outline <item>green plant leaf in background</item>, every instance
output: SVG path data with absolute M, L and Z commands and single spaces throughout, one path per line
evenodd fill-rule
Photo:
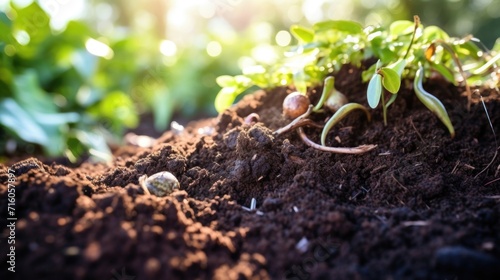
M 175 108 L 175 103 L 173 99 L 172 101 L 173 96 L 165 85 L 164 87 L 160 87 L 154 90 L 153 95 L 151 107 L 152 107 L 154 116 L 154 125 L 156 130 L 160 131 L 166 128 L 170 123 L 173 112 Z
M 356 34 L 362 34 L 363 32 L 363 26 L 357 22 L 346 20 L 328 20 L 330 21 L 325 21 L 317 23 L 314 26 L 314 31 L 318 33 L 334 30 L 344 32 L 346 33 L 355 35 Z
M 303 43 L 309 43 L 313 41 L 314 37 L 314 31 L 304 27 L 297 25 L 292 25 L 290 28 L 290 30 L 292 34 L 295 38 L 299 40 Z
M 406 20 L 398 20 L 390 24 L 389 29 L 389 34 L 395 38 L 402 36 L 410 35 L 413 33 L 414 29 L 414 22 Z
M 89 109 L 89 112 L 97 118 L 101 118 L 106 123 L 110 130 L 116 133 L 121 134 L 124 127 L 135 127 L 138 123 L 138 115 L 130 96 L 120 91 L 115 91 L 107 94 L 100 102 Z

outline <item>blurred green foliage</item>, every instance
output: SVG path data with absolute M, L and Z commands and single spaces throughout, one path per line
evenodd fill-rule
M 90 148 L 101 154 L 110 154 L 104 139 L 89 141 L 96 133 L 96 120 L 82 113 L 94 106 L 103 94 L 94 85 L 91 76 L 96 71 L 99 59 L 85 51 L 85 42 L 92 33 L 83 23 L 71 22 L 65 31 L 59 34 L 53 34 L 49 24 L 51 19 L 35 2 L 25 7 L 19 8 L 13 5 L 7 13 L 0 13 L 0 32 L 0 117 L 1 129 L 6 137 L 2 137 L 2 142 L 14 137 L 20 143 L 26 142 L 41 145 L 46 154 L 53 156 L 65 153 L 73 159 L 81 155 L 72 153 L 68 148 L 68 143 L 72 143 L 73 151 L 84 150 L 77 146 Z M 79 89 L 83 85 L 87 85 L 95 94 L 94 100 L 82 100 Z M 0 152 L 4 154 L 5 145 L 1 145 Z
M 467 33 L 480 32 L 476 35 L 490 47 L 494 44 L 487 38 L 499 36 L 480 31 L 491 29 L 488 24 L 497 23 L 499 18 L 494 12 L 498 1 L 446 0 L 443 5 L 427 0 L 408 1 L 404 0 L 372 1 L 364 0 L 342 1 L 297 0 L 260 0 L 250 1 L 210 0 L 193 2 L 182 0 L 147 0 L 134 2 L 123 0 L 77 0 L 73 1 L 61 0 L 0 0 L 0 135 L 0 157 L 16 152 L 23 154 L 42 147 L 43 151 L 50 156 L 63 155 L 74 161 L 85 154 L 102 159 L 109 158 L 109 142 L 120 143 L 124 132 L 137 126 L 143 116 L 153 115 L 155 128 L 159 133 L 167 128 L 174 113 L 186 119 L 201 115 L 215 114 L 213 101 L 219 89 L 215 78 L 222 75 L 235 75 L 243 68 L 253 65 L 258 77 L 259 65 L 272 66 L 283 49 L 294 42 L 287 28 L 294 24 L 308 25 L 327 19 L 342 19 L 355 20 L 368 25 L 387 25 L 394 20 L 406 19 L 418 13 L 425 22 L 443 27 L 452 34 L 463 36 Z M 80 16 L 60 26 L 61 18 L 65 18 L 67 12 L 81 9 Z M 282 84 L 297 78 L 284 74 L 276 76 Z M 219 79 L 219 83 L 227 84 L 233 82 Z M 467 15 L 457 11 L 458 5 Z M 278 41 L 277 32 L 284 36 Z M 242 81 L 232 81 L 241 86 Z
M 198 114 L 208 107 L 213 111 L 213 99 L 216 92 L 215 76 L 230 71 L 236 71 L 237 66 L 231 64 L 232 69 L 225 67 L 224 59 L 239 56 L 239 52 L 226 52 L 217 60 L 206 53 L 204 49 L 193 47 L 177 50 L 175 57 L 162 55 L 160 47 L 165 40 L 158 33 L 129 29 L 117 36 L 102 37 L 91 24 L 81 20 L 71 20 L 62 31 L 53 31 L 50 25 L 51 17 L 34 1 L 27 6 L 19 7 L 11 3 L 10 8 L 0 14 L 0 130 L 5 136 L 0 141 L 0 155 L 8 153 L 8 141 L 16 143 L 19 150 L 30 143 L 42 148 L 47 156 L 65 156 L 74 162 L 85 153 L 98 160 L 109 160 L 110 153 L 107 143 L 112 142 L 118 143 L 126 130 L 137 126 L 140 114 L 153 112 L 156 130 L 161 131 L 166 129 L 174 112 L 181 107 L 184 115 Z M 213 88 L 212 93 L 205 94 L 207 88 Z

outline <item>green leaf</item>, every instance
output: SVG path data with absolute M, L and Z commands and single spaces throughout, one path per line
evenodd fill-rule
M 386 68 L 389 68 L 397 72 L 398 76 L 401 77 L 404 70 L 406 66 L 407 62 L 407 60 L 405 59 L 401 59 L 396 62 L 387 66 Z
M 395 21 L 391 24 L 389 28 L 389 32 L 392 36 L 397 37 L 399 36 L 412 34 L 414 29 L 414 22 L 406 20 L 398 20 L 400 21 Z
M 223 112 L 223 111 L 231 106 L 236 98 L 243 90 L 239 91 L 237 87 L 225 87 L 220 90 L 217 95 L 214 102 L 215 108 L 219 113 Z
M 297 25 L 292 25 L 290 28 L 290 30 L 293 36 L 303 43 L 310 43 L 313 41 L 314 37 L 314 31 L 305 27 Z
M 499 53 L 492 58 L 491 58 L 484 64 L 480 67 L 476 69 L 474 69 L 472 73 L 475 75 L 480 75 L 484 73 L 500 60 L 500 53 Z
M 24 108 L 29 112 L 37 111 L 40 112 L 52 113 L 57 111 L 56 105 L 54 103 L 52 99 L 40 86 L 38 82 L 36 72 L 33 70 L 27 70 L 21 74 L 14 77 L 14 82 L 13 87 L 15 98 L 20 104 Z
M 427 92 L 423 87 L 423 82 L 424 70 L 422 66 L 417 70 L 414 82 L 414 89 L 418 99 L 432 112 L 435 114 L 448 129 L 452 138 L 455 136 L 455 131 L 447 112 L 444 106 L 439 99 Z
M 227 75 L 223 75 L 216 78 L 216 83 L 221 87 L 231 87 L 236 85 L 235 78 L 231 76 Z
M 164 85 L 163 87 L 159 87 L 154 90 L 152 98 L 152 103 L 151 105 L 154 116 L 154 126 L 157 131 L 164 131 L 168 126 L 172 117 L 175 108 L 177 104 L 171 93 L 169 91 Z
M 500 54 L 500 38 L 497 38 L 491 50 L 493 52 L 499 52 Z
M 441 64 L 437 64 L 432 62 L 430 62 L 433 69 L 434 69 L 439 73 L 448 81 L 456 86 L 458 85 L 453 73 L 449 68 Z
M 436 26 L 429 26 L 425 28 L 424 29 L 422 35 L 423 39 L 428 42 L 430 42 L 441 39 L 446 41 L 449 39 L 449 35 L 440 28 Z
M 359 109 L 363 110 L 365 113 L 369 121 L 371 120 L 371 116 L 367 108 L 364 106 L 360 104 L 356 103 L 349 103 L 344 105 L 336 111 L 336 113 L 329 119 L 325 125 L 325 126 L 322 131 L 321 138 L 321 144 L 326 147 L 326 137 L 329 132 L 333 126 L 339 122 L 354 110 Z
M 106 142 L 106 140 L 103 136 L 103 132 L 98 130 L 92 131 L 77 130 L 75 134 L 78 141 L 80 141 L 88 151 L 90 155 L 92 161 L 103 162 L 110 162 L 112 159 L 112 154 Z M 68 149 L 74 152 L 75 147 L 68 145 Z
M 381 75 L 377 74 L 374 74 L 371 79 L 368 85 L 367 92 L 367 99 L 369 106 L 373 109 L 377 107 L 380 101 L 381 96 L 382 92 L 382 79 Z
M 27 142 L 39 144 L 43 146 L 49 144 L 49 137 L 43 129 L 30 114 L 25 111 L 16 101 L 11 98 L 6 98 L 0 102 L 0 123 L 14 132 L 22 139 Z
M 129 95 L 128 95 L 121 91 L 113 91 L 105 96 L 103 100 L 102 100 L 91 109 L 88 111 L 98 117 L 103 119 L 109 123 L 111 130 L 118 134 L 122 132 L 125 127 L 136 127 L 139 121 L 137 112 L 134 104 Z
M 345 20 L 328 20 L 330 21 L 326 21 L 320 22 L 315 24 L 314 27 L 315 32 L 322 32 L 334 30 L 343 32 L 354 35 L 359 34 L 363 34 L 363 26 L 357 22 Z
M 14 35 L 15 33 L 22 32 L 28 36 L 29 43 L 25 45 L 20 43 L 16 39 L 16 45 L 17 53 L 24 58 L 30 59 L 35 57 L 41 50 L 40 46 L 51 34 L 50 19 L 46 12 L 39 6 L 37 2 L 33 1 L 30 5 L 22 8 L 13 7 L 17 16 L 13 21 L 12 31 Z M 41 56 L 46 55 L 42 53 Z
M 394 94 L 398 92 L 401 84 L 401 80 L 400 77 L 397 72 L 388 67 L 384 67 L 379 69 L 380 76 L 381 74 L 382 76 L 382 84 L 386 90 L 387 89 L 390 92 Z
M 74 113 L 67 113 L 57 114 L 43 113 L 33 114 L 22 107 L 14 100 L 10 98 L 6 98 L 0 102 L 0 124 L 14 132 L 18 137 L 27 142 L 38 144 L 42 146 L 47 154 L 52 156 L 59 155 L 63 152 L 65 145 L 64 129 L 67 122 L 79 121 L 78 115 Z

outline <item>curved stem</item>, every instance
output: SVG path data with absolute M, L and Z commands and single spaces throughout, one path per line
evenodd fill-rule
M 310 115 L 313 109 L 313 105 L 309 105 L 308 109 L 306 112 L 295 119 L 287 125 L 273 132 L 273 134 L 278 135 L 282 134 L 289 131 L 290 130 L 296 128 L 300 122 Z
M 314 112 L 316 112 L 320 111 L 323 106 L 323 105 L 328 98 L 331 92 L 334 87 L 334 84 L 335 80 L 333 76 L 330 76 L 325 79 L 324 84 L 323 91 L 321 96 L 320 99 L 317 104 L 313 109 Z
M 301 127 L 300 126 L 297 130 L 297 131 L 299 135 L 305 144 L 316 149 L 327 152 L 343 154 L 361 154 L 372 150 L 378 146 L 376 145 L 363 145 L 356 147 L 329 147 L 317 144 L 308 138 Z

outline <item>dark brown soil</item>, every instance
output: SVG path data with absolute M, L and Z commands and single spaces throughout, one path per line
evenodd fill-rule
M 410 89 L 404 90 L 389 111 L 389 124 L 384 128 L 380 110 L 374 110 L 371 124 L 361 113 L 352 114 L 330 133 L 328 144 L 334 146 L 379 145 L 375 150 L 363 155 L 336 155 L 315 150 L 303 144 L 295 131 L 276 137 L 271 132 L 288 123 L 281 115 L 281 104 L 288 90 L 280 89 L 267 93 L 262 91 L 248 96 L 217 118 L 192 123 L 182 132 L 167 131 L 152 148 L 124 147 L 116 151 L 111 164 L 82 163 L 77 169 L 33 158 L 0 167 L 0 207 L 2 242 L 0 253 L 1 279 L 146 279 L 498 279 L 500 272 L 500 159 L 496 159 L 490 164 L 498 147 L 481 103 L 474 103 L 469 113 L 466 109 L 467 99 L 461 95 L 462 89 L 432 80 L 425 87 L 444 102 L 458 135 L 452 140 L 445 127 L 415 98 Z M 181 190 L 163 198 L 144 194 L 137 181 L 143 175 L 169 170 L 179 178 Z M 360 70 L 345 66 L 338 75 L 336 87 L 353 101 L 366 104 L 365 87 L 359 80 Z M 15 274 L 7 270 L 10 250 L 5 240 L 11 233 L 7 225 L 9 168 L 15 176 Z M 482 91 L 496 134 L 500 136 L 500 97 L 493 91 Z M 260 116 L 260 123 L 246 124 L 243 118 L 254 112 Z M 320 130 L 307 127 L 306 132 L 313 140 L 318 141 Z M 249 207 L 253 197 L 257 200 L 257 211 L 245 211 L 242 206 Z M 325 121 L 326 115 L 315 115 L 315 121 Z M 317 100 L 318 94 L 313 92 L 311 98 Z

